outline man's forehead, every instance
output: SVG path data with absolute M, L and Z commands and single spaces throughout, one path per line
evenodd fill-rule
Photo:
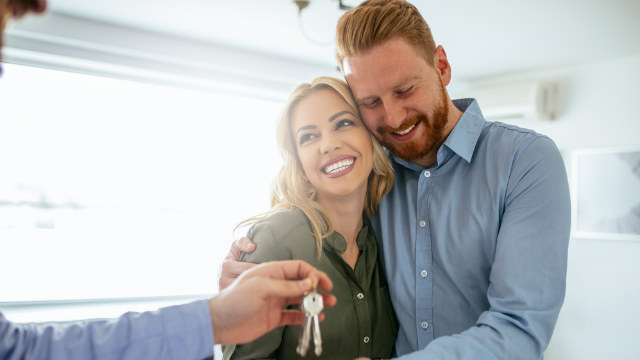
M 350 75 L 352 72 L 350 64 L 348 60 L 350 58 L 344 58 L 342 64 L 343 75 L 345 76 L 345 77 Z

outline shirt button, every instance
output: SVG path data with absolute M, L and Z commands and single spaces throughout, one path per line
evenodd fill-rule
M 431 176 L 431 172 L 429 171 L 425 171 L 424 174 L 425 177 L 428 178 Z
M 427 329 L 428 327 L 428 323 L 425 321 L 421 323 L 421 327 L 424 329 Z
M 368 343 L 369 343 L 370 339 L 368 336 L 365 336 L 363 340 L 365 344 Z
M 419 224 L 420 227 L 425 227 L 426 225 L 426 221 L 422 220 L 424 221 L 420 221 Z
M 357 299 L 362 300 L 364 297 L 363 293 L 358 293 L 357 295 Z
M 420 273 L 423 278 L 426 277 L 427 277 L 428 273 L 427 270 L 422 270 L 421 273 Z M 422 323 L 425 324 L 427 323 Z

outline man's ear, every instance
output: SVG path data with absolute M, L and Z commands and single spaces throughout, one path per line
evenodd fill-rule
M 441 78 L 444 86 L 448 85 L 451 79 L 451 67 L 448 61 L 446 53 L 443 47 L 440 44 L 436 49 L 434 55 L 434 65 L 436 70 L 438 71 Z

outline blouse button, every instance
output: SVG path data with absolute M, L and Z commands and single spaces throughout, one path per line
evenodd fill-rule
M 425 321 L 421 323 L 421 327 L 424 329 L 427 329 L 428 327 L 428 323 Z
M 425 177 L 428 178 L 431 176 L 431 172 L 429 171 L 425 171 L 424 174 Z
M 357 299 L 362 300 L 364 298 L 364 294 L 362 293 L 358 293 L 357 295 Z
M 363 340 L 365 344 L 368 343 L 369 343 L 370 339 L 368 336 L 365 336 Z

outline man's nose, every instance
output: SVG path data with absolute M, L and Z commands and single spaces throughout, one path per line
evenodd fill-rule
M 384 102 L 385 116 L 384 123 L 388 126 L 392 128 L 397 129 L 402 125 L 406 117 L 406 111 L 401 104 L 399 100 L 395 99 L 391 99 Z

